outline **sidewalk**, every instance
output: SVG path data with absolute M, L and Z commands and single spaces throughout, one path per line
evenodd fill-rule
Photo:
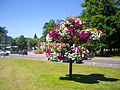
M 94 57 L 93 60 L 95 59 L 106 60 L 120 60 L 120 58 L 116 58 L 106 57 Z
M 42 61 L 48 61 L 48 59 L 45 53 L 43 54 L 34 54 L 34 52 L 29 52 L 28 55 L 37 57 Z

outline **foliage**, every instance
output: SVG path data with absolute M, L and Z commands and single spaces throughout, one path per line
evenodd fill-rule
M 37 36 L 35 32 L 34 38 L 37 38 Z
M 40 40 L 44 42 L 46 41 L 46 37 L 47 33 L 51 31 L 52 28 L 56 26 L 56 24 L 55 20 L 51 19 L 50 21 L 45 23 L 43 28 L 44 30 L 42 34 L 43 34 Z
M 30 38 L 27 40 L 27 44 L 28 48 L 36 47 L 38 43 L 39 39 L 37 38 Z
M 16 51 L 11 51 L 11 54 L 18 54 L 20 52 Z
M 8 30 L 7 32 L 6 27 L 0 27 L 0 44 L 1 42 L 4 38 L 4 35 L 8 33 Z
M 2 34 L 6 33 L 5 29 L 7 28 L 5 27 L 0 27 L 0 34 Z
M 28 48 L 31 48 L 37 46 L 37 44 L 39 40 L 38 38 L 29 38 L 27 41 Z
M 68 64 L 64 63 L 54 63 L 41 61 L 24 59 L 10 58 L 4 58 L 0 57 L 0 90 L 41 90 L 82 90 L 118 90 L 120 89 L 120 68 L 107 67 L 97 66 L 84 65 L 76 64 L 74 65 L 73 80 L 69 81 L 67 77 L 64 76 L 68 70 L 68 68 L 67 70 Z M 117 80 L 118 78 L 119 80 Z
M 38 38 L 33 38 L 34 42 L 35 42 L 34 44 L 36 47 L 39 40 Z
M 120 5 L 119 7 L 120 1 L 118 0 L 86 0 L 84 1 L 86 2 L 82 3 L 82 7 L 85 7 L 85 10 L 83 10 L 82 15 L 79 17 L 82 19 L 88 22 L 89 22 L 88 26 L 94 27 L 103 31 L 104 35 L 104 36 L 101 40 L 101 42 L 110 48 L 111 46 L 111 48 L 114 47 L 120 47 L 120 45 L 117 43 L 120 43 L 120 39 L 119 41 L 120 35 Z M 102 47 L 105 45 L 101 46 Z
M 19 50 L 27 49 L 27 41 L 25 37 L 23 36 L 25 35 L 21 35 L 21 36 L 17 38 L 16 43 L 18 46 Z
M 28 48 L 31 48 L 35 46 L 35 43 L 33 39 L 31 38 L 30 37 L 27 41 Z
M 18 37 L 16 38 L 11 38 L 11 46 L 17 46 L 16 39 L 17 41 Z
M 36 52 L 44 52 L 44 49 L 42 48 L 36 48 L 38 49 L 34 51 Z

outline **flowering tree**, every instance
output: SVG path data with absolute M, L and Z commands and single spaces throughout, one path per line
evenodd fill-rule
M 69 59 L 70 63 L 70 78 L 72 78 L 72 62 L 80 59 L 84 59 L 88 57 L 89 55 L 89 51 L 86 47 L 82 47 L 82 44 L 85 44 L 86 42 L 93 41 L 99 39 L 102 32 L 100 31 L 102 30 L 98 30 L 95 28 L 90 28 L 85 26 L 86 24 L 85 22 L 80 20 L 80 19 L 75 17 L 73 18 L 69 17 L 71 18 L 67 18 L 67 19 L 62 21 L 60 25 L 55 27 L 49 32 L 48 33 L 46 39 L 49 42 L 56 42 L 48 46 L 50 47 L 46 50 L 46 51 L 48 58 L 51 58 L 50 61 L 51 60 L 57 59 L 61 60 L 61 58 L 64 59 L 66 58 Z M 60 44 L 55 44 L 58 43 Z M 50 57 L 54 57 L 52 58 Z

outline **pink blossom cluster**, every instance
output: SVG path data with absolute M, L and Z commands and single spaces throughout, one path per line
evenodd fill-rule
M 48 54 L 46 55 L 50 55 L 52 53 L 51 49 L 47 48 L 49 49 L 45 49 L 47 50 L 45 52 Z
M 79 18 L 69 18 L 67 19 L 63 21 L 62 21 L 61 25 L 55 27 L 49 32 L 48 33 L 49 37 L 50 37 L 55 41 L 63 42 L 68 43 L 73 43 L 75 42 L 84 43 L 80 41 L 82 41 L 86 42 L 91 40 L 92 38 L 93 40 L 93 34 L 95 37 L 95 33 L 101 33 L 101 30 L 94 29 L 88 28 L 89 29 L 84 29 L 85 27 L 85 22 L 80 20 Z M 97 35 L 96 36 L 97 38 Z
M 51 32 L 48 32 L 49 36 L 53 38 L 57 38 L 57 35 L 60 34 L 53 29 Z

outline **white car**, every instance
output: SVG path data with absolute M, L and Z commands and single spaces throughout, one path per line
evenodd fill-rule
M 0 55 L 5 56 L 9 55 L 9 53 L 5 51 L 5 52 L 1 50 L 0 51 Z

